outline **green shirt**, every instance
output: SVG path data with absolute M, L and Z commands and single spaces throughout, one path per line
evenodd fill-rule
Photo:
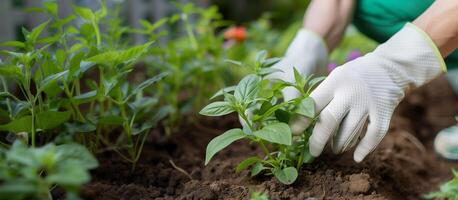
M 358 0 L 353 21 L 354 25 L 364 34 L 380 43 L 384 42 L 401 29 L 406 23 L 414 20 L 426 10 L 435 0 Z M 458 68 L 458 51 L 455 51 L 445 59 L 448 68 Z

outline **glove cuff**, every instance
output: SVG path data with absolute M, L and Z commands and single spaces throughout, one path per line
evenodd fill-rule
M 328 59 L 328 50 L 325 42 L 323 38 L 319 35 L 307 29 L 301 28 L 297 33 L 287 50 L 285 57 L 291 57 L 297 59 L 315 59 L 315 64 L 316 62 L 317 67 L 323 67 L 327 65 Z

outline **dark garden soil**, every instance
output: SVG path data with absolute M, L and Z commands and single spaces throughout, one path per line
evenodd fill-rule
M 86 199 L 248 199 L 252 191 L 267 191 L 271 199 L 415 199 L 420 199 L 423 194 L 437 189 L 439 184 L 451 177 L 450 167 L 458 167 L 458 163 L 447 162 L 437 157 L 432 149 L 432 142 L 437 131 L 454 124 L 454 116 L 458 114 L 458 97 L 453 94 L 449 86 L 442 77 L 425 86 L 409 93 L 398 109 L 392 121 L 390 131 L 376 151 L 360 164 L 356 164 L 352 159 L 352 152 L 341 155 L 335 155 L 327 152 L 316 160 L 314 164 L 303 168 L 297 181 L 292 185 L 286 186 L 269 177 L 250 178 L 247 172 L 235 174 L 234 169 L 238 162 L 252 154 L 259 153 L 256 147 L 244 142 L 238 142 L 216 155 L 206 168 L 203 164 L 204 152 L 208 141 L 228 128 L 237 127 L 237 120 L 233 118 L 205 119 L 202 124 L 184 128 L 170 140 L 165 140 L 161 130 L 153 131 L 146 145 L 140 162 L 133 173 L 130 165 L 121 161 L 117 155 L 109 152 L 98 155 L 101 166 L 92 172 L 93 180 L 82 189 L 82 196 Z

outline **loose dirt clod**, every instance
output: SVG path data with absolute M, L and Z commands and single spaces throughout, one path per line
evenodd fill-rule
M 370 184 L 369 180 L 370 176 L 367 174 L 364 173 L 360 174 L 354 174 L 349 176 L 349 181 L 345 184 L 349 184 L 348 185 L 349 192 L 354 193 L 366 193 L 368 192 L 370 188 Z

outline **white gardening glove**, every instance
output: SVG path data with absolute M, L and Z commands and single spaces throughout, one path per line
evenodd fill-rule
M 366 133 L 357 146 L 354 153 L 354 161 L 361 162 L 369 153 L 375 149 L 387 132 L 394 109 L 403 98 L 405 91 L 409 85 L 419 86 L 439 75 L 445 68 L 444 62 L 437 48 L 427 34 L 414 25 L 409 23 L 385 43 L 380 45 L 375 51 L 335 69 L 312 93 L 311 97 L 315 100 L 317 112 L 320 112 L 318 121 L 309 142 L 311 155 L 319 156 L 329 139 L 334 153 L 341 153 L 349 149 L 358 141 L 365 123 L 369 121 Z
M 328 51 L 326 45 L 320 36 L 306 29 L 299 30 L 289 47 L 283 59 L 272 67 L 282 70 L 268 76 L 269 79 L 280 79 L 289 82 L 294 82 L 294 68 L 299 71 L 302 76 L 306 76 L 321 70 L 326 70 L 326 66 L 328 61 Z M 287 101 L 299 97 L 299 93 L 294 87 L 287 87 L 282 91 L 286 102 Z

